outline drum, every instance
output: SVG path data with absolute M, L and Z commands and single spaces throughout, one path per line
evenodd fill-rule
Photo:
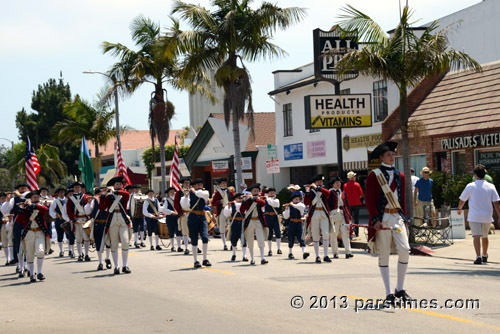
M 87 222 L 83 223 L 82 227 L 84 231 L 88 236 L 92 244 L 93 242 L 92 238 L 91 240 L 92 224 L 92 220 L 88 220 Z
M 216 234 L 216 219 L 214 219 L 210 211 L 206 211 L 205 214 L 207 222 L 207 226 L 208 234 L 213 236 L 214 235 Z
M 170 238 L 168 228 L 168 224 L 167 226 L 166 222 L 164 218 L 158 220 L 159 234 L 159 238 L 162 239 L 168 239 Z

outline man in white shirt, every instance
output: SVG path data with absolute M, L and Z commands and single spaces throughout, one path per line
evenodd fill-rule
M 499 217 L 500 224 L 500 206 L 499 204 L 500 198 L 494 185 L 489 183 L 484 180 L 486 173 L 485 167 L 479 163 L 473 171 L 475 181 L 467 185 L 460 197 L 460 202 L 458 208 L 458 214 L 461 214 L 463 206 L 468 199 L 469 203 L 469 209 L 468 218 L 469 224 L 473 237 L 473 241 L 476 254 L 476 259 L 473 264 L 486 263 L 488 258 L 488 234 L 490 225 L 493 221 L 493 206 Z M 482 240 L 482 257 L 481 254 L 481 238 Z
M 59 257 L 63 257 L 64 255 L 63 247 L 64 231 L 61 226 L 64 222 L 63 216 L 64 210 L 64 206 L 66 202 L 65 193 L 66 189 L 62 188 L 58 188 L 55 192 L 57 196 L 51 204 L 49 208 L 49 215 L 54 219 L 55 223 L 55 227 L 57 235 L 57 239 L 60 252 L 59 253 Z M 69 235 L 67 235 L 67 239 L 69 239 Z
M 161 246 L 159 246 L 159 225 L 158 219 L 160 216 L 160 207 L 158 199 L 154 198 L 154 190 L 150 189 L 145 193 L 148 197 L 143 204 L 143 209 L 142 214 L 146 217 L 147 229 L 149 239 L 150 243 L 150 251 L 158 250 L 162 250 Z M 153 245 L 152 234 L 155 233 L 155 241 L 156 249 Z

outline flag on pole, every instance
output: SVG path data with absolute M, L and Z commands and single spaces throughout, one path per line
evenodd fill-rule
M 82 181 L 85 185 L 87 190 L 91 192 L 93 191 L 95 183 L 94 180 L 94 172 L 89 152 L 87 146 L 86 142 L 85 137 L 82 137 L 81 149 L 78 168 L 82 174 Z
M 179 183 L 180 174 L 179 171 L 179 163 L 178 152 L 177 137 L 175 137 L 175 147 L 172 164 L 170 170 L 170 177 L 169 175 L 170 183 L 170 187 L 174 187 L 177 191 L 181 190 Z
M 29 136 L 27 139 L 25 157 L 25 161 L 26 177 L 28 186 L 31 191 L 38 190 L 38 185 L 36 176 L 40 171 L 40 166 L 33 148 L 30 141 Z
M 118 176 L 122 176 L 125 179 L 126 183 L 126 184 L 130 185 L 131 183 L 130 179 L 127 172 L 127 167 L 126 167 L 119 147 L 116 142 L 116 150 L 117 162 L 118 172 Z

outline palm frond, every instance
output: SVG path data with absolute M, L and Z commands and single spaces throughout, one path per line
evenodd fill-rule
M 342 29 L 346 31 L 357 31 L 359 41 L 363 41 L 369 43 L 386 44 L 388 37 L 384 30 L 371 18 L 367 15 L 348 4 L 347 6 L 340 9 L 345 13 L 339 15 L 338 18 L 340 19 L 339 24 Z

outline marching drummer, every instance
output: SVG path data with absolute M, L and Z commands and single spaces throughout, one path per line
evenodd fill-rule
M 200 235 L 202 240 L 203 256 L 203 266 L 211 266 L 211 262 L 207 259 L 208 243 L 208 226 L 205 214 L 205 207 L 209 197 L 209 193 L 207 190 L 203 190 L 203 179 L 196 179 L 191 182 L 193 188 L 179 201 L 184 211 L 190 211 L 188 218 L 189 234 L 191 241 L 192 249 L 194 260 L 194 267 L 199 268 L 202 266 L 197 259 L 198 249 L 198 235 Z
M 233 194 L 227 187 L 227 178 L 221 178 L 216 181 L 218 181 L 218 185 L 212 199 L 212 206 L 214 209 L 214 216 L 217 220 L 222 241 L 223 245 L 223 250 L 228 250 L 226 243 L 226 228 L 228 223 L 226 218 L 222 211 L 227 205 L 229 201 Z
M 106 239 L 107 234 L 105 232 L 108 212 L 104 210 L 103 211 L 99 210 L 99 203 L 104 200 L 107 192 L 107 187 L 101 187 L 99 188 L 95 188 L 95 195 L 93 199 L 85 207 L 86 214 L 93 220 L 93 226 L 92 230 L 93 238 L 95 241 L 96 251 L 98 258 L 99 263 L 97 269 L 99 271 L 104 269 L 102 261 L 102 256 L 105 247 L 106 252 L 106 256 L 105 261 L 107 270 L 112 268 L 110 257 L 110 246 Z
M 140 198 L 141 192 L 140 194 L 141 185 L 129 185 L 124 189 L 130 193 L 130 197 L 128 205 L 128 211 L 132 221 L 134 236 L 134 244 L 135 248 L 147 247 L 146 246 L 143 238 L 144 234 L 144 217 L 141 205 L 143 204 L 143 200 Z
M 159 226 L 158 219 L 160 216 L 160 210 L 159 203 L 158 199 L 154 197 L 154 190 L 150 189 L 146 192 L 147 198 L 143 204 L 143 210 L 142 212 L 145 217 L 147 226 L 148 235 L 150 243 L 150 250 L 154 252 L 155 248 L 153 245 L 152 236 L 154 232 L 155 238 L 156 250 L 163 250 L 159 245 Z
M 283 214 L 284 219 L 289 219 L 288 230 L 289 259 L 294 259 L 292 251 L 294 244 L 296 238 L 302 250 L 303 259 L 307 259 L 310 254 L 305 251 L 305 242 L 303 237 L 304 233 L 303 221 L 302 218 L 304 214 L 305 208 L 305 204 L 301 202 L 301 195 L 297 193 L 292 195 L 292 202 L 283 206 L 286 208 Z
M 278 217 L 277 210 L 280 206 L 280 202 L 278 198 L 276 198 L 276 188 L 268 188 L 266 191 L 265 219 L 266 223 L 269 227 L 268 244 L 269 251 L 268 252 L 268 256 L 272 256 L 272 239 L 274 234 L 276 238 L 277 254 L 282 254 L 281 247 L 281 229 Z
M 242 254 L 243 256 L 242 261 L 247 262 L 246 252 L 247 248 L 246 243 L 242 238 L 242 233 L 244 221 L 244 215 L 240 211 L 241 205 L 243 198 L 243 193 L 235 193 L 231 200 L 224 209 L 223 213 L 229 223 L 229 238 L 232 246 L 232 250 L 233 254 L 231 260 L 233 263 L 236 259 L 236 249 L 238 240 L 241 240 L 242 244 Z
M 181 252 L 185 251 L 181 247 L 181 234 L 178 228 L 178 214 L 174 207 L 174 203 L 175 195 L 176 191 L 174 187 L 169 187 L 166 191 L 167 195 L 165 199 L 163 204 L 162 211 L 166 216 L 166 221 L 169 233 L 171 246 L 171 251 L 175 253 L 174 236 L 177 242 L 177 252 Z
M 263 209 L 266 204 L 265 200 L 259 197 L 260 189 L 260 184 L 257 183 L 248 187 L 247 191 L 251 191 L 251 195 L 241 204 L 240 212 L 245 216 L 245 229 L 244 236 L 249 248 L 251 260 L 250 264 L 255 266 L 254 253 L 254 240 L 256 236 L 261 258 L 261 264 L 267 264 L 268 262 L 264 257 L 264 252 L 265 240 L 267 236 L 265 230 L 267 227 L 263 213 Z
M 57 235 L 57 239 L 60 252 L 59 253 L 59 257 L 64 257 L 63 244 L 63 240 L 65 232 L 61 226 L 64 222 L 63 216 L 65 201 L 66 203 L 65 192 L 65 188 L 58 188 L 55 192 L 56 197 L 49 207 L 49 215 L 54 219 L 55 223 L 55 227 Z M 68 240 L 70 235 L 66 234 Z
M 83 230 L 83 225 L 88 219 L 85 213 L 84 207 L 88 202 L 90 197 L 87 195 L 82 193 L 82 188 L 83 184 L 79 182 L 75 182 L 71 187 L 74 191 L 73 195 L 69 199 L 66 204 L 67 208 L 67 214 L 69 218 L 73 225 L 72 229 L 75 233 L 78 255 L 78 261 L 81 262 L 85 259 L 86 261 L 91 261 L 89 254 L 90 239 L 88 234 Z M 82 251 L 82 242 L 84 243 L 85 251 L 85 258 L 84 258 Z
M 174 208 L 178 215 L 178 228 L 182 234 L 183 240 L 185 247 L 184 255 L 189 255 L 188 244 L 189 229 L 188 226 L 188 219 L 189 209 L 184 210 L 180 203 L 181 199 L 185 197 L 189 192 L 191 181 L 190 177 L 184 177 L 179 180 L 182 185 L 182 189 L 175 193 L 174 204 Z

